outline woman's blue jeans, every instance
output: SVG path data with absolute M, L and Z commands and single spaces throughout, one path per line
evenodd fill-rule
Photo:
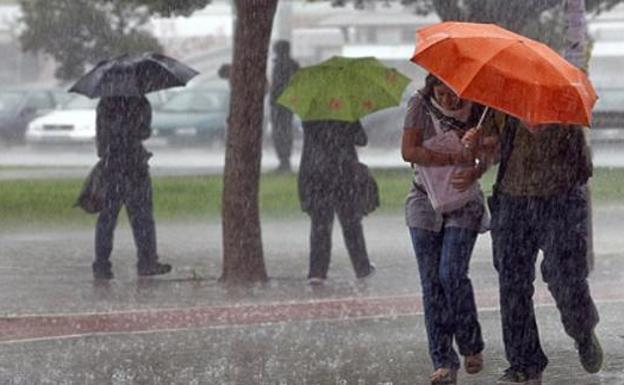
M 426 327 L 429 343 L 429 351 L 434 368 L 459 368 L 459 358 L 453 347 L 453 339 L 457 344 L 461 355 L 472 355 L 481 352 L 484 347 L 471 281 L 468 276 L 470 258 L 478 234 L 477 231 L 455 227 L 447 227 L 438 232 L 415 228 L 409 228 L 418 265 L 421 283 Z

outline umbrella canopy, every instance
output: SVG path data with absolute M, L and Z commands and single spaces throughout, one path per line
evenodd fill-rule
M 532 124 L 558 123 L 590 125 L 592 108 L 597 98 L 596 92 L 585 74 L 545 45 L 492 24 L 444 22 L 417 30 L 417 47 L 411 60 L 432 73 L 451 88 L 461 97 L 498 109 Z
M 396 70 L 385 66 L 379 61 L 372 57 L 355 58 L 333 57 L 324 62 L 298 70 L 292 78 L 284 91 L 278 99 L 278 103 L 292 110 L 304 121 L 313 120 L 336 120 L 353 122 L 372 112 L 399 104 L 404 90 L 411 80 Z
M 76 82 L 68 91 L 85 95 L 91 98 L 114 96 L 138 96 L 155 91 L 184 85 L 199 72 L 174 59 L 161 54 L 153 53 L 143 53 L 141 54 L 127 54 L 108 60 L 102 61 Z

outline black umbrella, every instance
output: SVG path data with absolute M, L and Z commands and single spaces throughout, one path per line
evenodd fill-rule
M 111 59 L 102 61 L 75 83 L 68 91 L 85 95 L 91 98 L 114 96 L 138 96 L 155 91 L 184 85 L 199 72 L 174 59 L 161 54 L 153 53 L 143 53 L 141 54 L 127 54 Z

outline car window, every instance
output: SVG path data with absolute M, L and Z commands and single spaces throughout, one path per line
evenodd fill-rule
M 153 108 L 158 108 L 167 100 L 167 96 L 166 92 L 162 91 L 158 91 L 160 92 L 153 92 L 146 95 L 146 96 L 150 103 Z
M 34 91 L 29 94 L 27 101 L 28 106 L 32 107 L 38 110 L 45 109 L 50 109 L 54 108 L 54 103 L 50 94 L 46 91 Z
M 211 111 L 223 111 L 226 107 L 226 96 L 224 92 L 212 91 L 192 90 L 194 91 L 180 91 L 173 95 L 170 100 L 163 105 L 161 110 L 175 112 L 194 111 L 198 112 Z
M 64 90 L 56 90 L 54 91 L 53 92 L 53 96 L 56 105 L 61 105 L 66 104 L 70 100 L 76 96 L 74 95 L 73 95 Z
M 600 89 L 596 91 L 599 97 L 596 103 L 595 110 L 602 111 L 624 111 L 624 89 L 615 88 L 613 89 Z
M 19 104 L 22 99 L 22 94 L 18 92 L 2 92 L 0 95 L 0 111 L 4 112 L 9 111 L 15 110 Z

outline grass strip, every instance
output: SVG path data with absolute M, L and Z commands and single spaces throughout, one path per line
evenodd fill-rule
M 73 225 L 80 226 L 94 223 L 95 216 L 87 214 L 72 206 L 82 185 L 82 179 L 76 178 L 54 179 L 12 180 L 0 181 L 0 229 L 13 228 L 34 225 Z M 157 220 L 183 220 L 188 219 L 219 220 L 221 209 L 222 175 L 211 175 L 209 176 L 166 176 L 153 178 L 155 214 Z M 261 179 L 260 194 L 260 206 L 262 216 L 277 217 L 301 215 L 298 197 L 296 174 L 263 174 Z M 381 206 L 377 212 L 386 213 L 402 213 L 404 200 L 411 183 L 411 169 L 372 169 L 379 186 Z M 592 181 L 592 196 L 594 205 L 624 204 L 624 169 L 599 168 L 595 171 Z M 483 178 L 481 183 L 486 194 L 490 192 L 495 172 L 490 170 Z

